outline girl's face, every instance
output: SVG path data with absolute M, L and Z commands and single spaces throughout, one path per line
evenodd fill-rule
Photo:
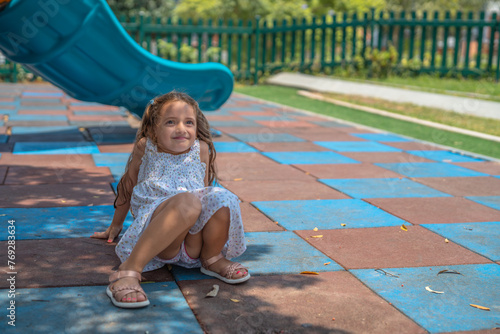
M 160 112 L 160 118 L 156 130 L 157 144 L 160 151 L 172 154 L 180 154 L 189 151 L 195 140 L 197 132 L 196 115 L 194 109 L 189 105 L 182 101 L 174 101 L 163 106 Z

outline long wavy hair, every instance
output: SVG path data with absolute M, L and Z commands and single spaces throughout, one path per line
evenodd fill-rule
M 211 185 L 218 180 L 215 165 L 216 153 L 212 138 L 208 121 L 200 109 L 197 102 L 187 94 L 180 92 L 173 91 L 157 97 L 149 103 L 145 110 L 140 127 L 136 136 L 135 145 L 143 138 L 148 138 L 157 146 L 157 139 L 155 129 L 161 117 L 161 111 L 165 105 L 173 102 L 180 101 L 184 102 L 194 109 L 196 116 L 196 138 L 208 144 L 209 150 L 208 179 L 208 184 Z M 131 164 L 133 153 L 129 158 L 123 175 L 118 184 L 116 197 L 114 203 L 116 209 L 118 198 L 123 197 L 125 202 L 131 198 L 131 193 L 132 189 L 126 187 L 126 184 L 131 184 L 128 174 L 129 165 Z

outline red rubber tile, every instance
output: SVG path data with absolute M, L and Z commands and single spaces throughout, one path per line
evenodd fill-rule
M 244 121 L 247 119 L 234 115 L 235 116 L 216 115 L 206 115 L 206 117 L 209 122 L 216 121 Z
M 397 163 L 432 162 L 436 162 L 431 160 L 430 160 L 404 152 L 342 152 L 342 155 L 353 159 L 361 162 L 380 163 Z
M 409 141 L 407 142 L 386 142 L 383 144 L 390 146 L 404 150 L 442 150 L 442 148 L 429 144 L 418 142 Z
M 94 239 L 88 238 L 55 239 L 35 240 L 21 240 L 16 242 L 16 288 L 35 288 L 42 287 L 107 285 L 109 275 L 118 268 L 120 261 L 114 250 L 117 243 L 108 243 L 103 240 Z M 172 276 L 164 267 L 157 270 L 143 274 L 144 281 L 169 281 L 173 280 Z M 7 288 L 8 281 L 2 280 L 0 284 L 0 288 Z M 7 241 L 1 241 L 0 247 L 7 250 Z M 0 270 L 8 272 L 6 264 Z
M 453 223 L 500 221 L 500 211 L 488 207 L 463 198 L 453 197 L 443 197 L 441 198 L 390 198 L 364 199 L 368 202 L 398 217 L 408 221 L 413 224 Z
M 295 231 L 298 235 L 307 240 L 310 244 L 347 269 L 386 268 L 436 266 L 468 264 L 491 263 L 491 261 L 450 241 L 446 243 L 444 238 L 420 226 L 412 226 L 407 224 L 407 231 L 404 231 L 398 226 L 371 228 L 324 230 L 314 231 Z M 315 235 L 323 235 L 323 238 L 311 238 Z
M 178 281 L 179 285 L 190 306 L 206 332 L 213 333 L 381 333 L 427 333 L 425 331 L 365 286 L 348 272 L 339 271 L 322 273 L 318 276 L 304 275 L 286 275 L 253 277 L 244 284 L 236 286 L 223 284 L 216 298 L 204 298 L 214 284 L 221 284 L 219 280 L 210 279 L 195 281 Z
M 381 167 L 379 167 L 369 163 L 361 163 L 359 164 L 308 164 L 292 165 L 295 167 L 315 177 L 322 179 L 363 178 L 389 178 L 404 177 L 404 176 Z
M 21 184 L 27 185 L 46 184 L 55 184 L 59 183 L 72 184 L 111 183 L 115 181 L 110 172 L 109 168 L 105 167 L 70 168 L 41 167 L 23 166 L 10 166 L 4 184 L 8 185 Z
M 485 162 L 473 162 L 453 163 L 453 164 L 473 170 L 480 172 L 485 173 L 492 175 L 500 175 L 500 162 L 487 161 Z
M 103 153 L 131 153 L 133 149 L 134 143 L 120 144 L 116 143 L 118 144 L 101 144 L 97 145 L 100 152 Z
M 257 180 L 244 181 L 222 181 L 221 184 L 239 197 L 244 201 L 250 202 L 259 201 L 301 200 L 322 199 L 345 199 L 350 198 L 340 192 L 318 182 L 312 179 L 307 181 L 302 181 L 291 179 L 286 181 L 280 180 L 256 181 Z
M 66 121 L 10 121 L 10 120 L 6 122 L 8 126 L 41 126 L 39 127 L 48 126 L 65 126 L 70 124 Z
M 99 184 L 54 184 L 32 185 L 4 185 L 0 186 L 0 193 L 9 194 L 8 198 L 4 198 L 0 203 L 0 207 L 8 208 L 51 207 L 76 206 L 101 205 L 113 205 L 115 196 L 109 183 L 101 183 Z
M 56 102 L 52 101 L 38 101 L 34 102 L 30 101 L 26 101 L 23 99 L 21 99 L 20 108 L 21 108 L 24 106 L 58 106 L 62 104 L 62 102 L 60 101 Z M 54 99 L 54 97 L 43 97 L 47 99 Z M 36 98 L 38 100 L 39 100 L 37 96 Z
M 415 181 L 454 196 L 500 196 L 500 179 L 493 177 L 452 177 L 442 178 L 430 177 L 428 178 L 411 178 Z
M 235 139 L 224 133 L 223 132 L 220 136 L 212 138 L 214 142 L 232 142 L 239 141 Z
M 265 126 L 267 127 L 276 128 L 276 127 L 280 128 L 297 127 L 318 127 L 318 125 L 311 123 L 310 123 L 303 121 L 281 121 L 277 120 L 275 121 L 255 121 L 255 122 Z
M 250 133 L 251 134 L 264 132 L 262 133 L 272 133 L 272 131 L 277 131 L 273 129 L 271 131 L 267 128 L 254 126 L 256 127 L 219 127 L 221 128 L 214 127 L 218 130 L 229 135 L 233 133 L 236 134 L 246 134 Z
M 260 151 L 267 152 L 273 152 L 296 151 L 302 151 L 300 152 L 307 151 L 329 151 L 328 149 L 314 144 L 310 142 L 249 142 L 248 144 L 254 147 Z
M 7 127 L 5 126 L 0 126 L 0 134 L 6 134 L 7 132 Z
M 72 105 L 68 107 L 74 111 L 117 111 L 121 109 L 119 107 L 104 105 L 99 105 L 95 106 L 91 105 L 84 105 L 80 106 L 76 105 Z M 79 102 L 81 101 L 76 101 Z
M 65 115 L 67 116 L 72 115 L 72 112 L 68 110 L 40 110 L 20 109 L 17 114 L 22 115 Z
M 256 208 L 247 202 L 241 202 L 240 205 L 242 219 L 245 232 L 256 232 L 279 231 L 285 230 L 280 226 L 268 218 Z
M 229 110 L 230 112 L 239 116 L 278 116 L 275 112 L 269 111 L 245 111 L 233 110 Z
M 9 97 L 2 97 L 1 99 L 0 97 L 0 102 L 13 102 L 14 100 L 14 98 L 13 97 L 7 98 Z
M 286 129 L 286 132 L 303 139 L 311 141 L 367 141 L 358 137 L 352 136 L 346 133 L 336 129 L 330 128 L 319 127 L 312 129 Z
M 107 122 L 122 121 L 126 120 L 126 117 L 119 115 L 114 116 L 104 115 L 106 116 L 100 115 L 69 115 L 68 118 L 69 121 L 86 121 Z
M 13 166 L 37 166 L 61 168 L 80 168 L 95 167 L 94 160 L 90 154 L 85 154 L 79 155 L 75 154 L 67 155 L 21 155 L 2 152 L 0 159 L 0 165 Z

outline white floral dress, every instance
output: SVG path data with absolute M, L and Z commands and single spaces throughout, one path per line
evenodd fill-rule
M 202 211 L 196 223 L 189 231 L 192 235 L 200 232 L 214 213 L 223 207 L 228 207 L 230 211 L 230 217 L 229 238 L 221 252 L 229 259 L 240 256 L 246 249 L 243 227 L 238 197 L 222 187 L 205 187 L 204 182 L 206 166 L 200 159 L 200 144 L 197 138 L 189 152 L 178 155 L 174 155 L 158 151 L 156 146 L 148 138 L 138 176 L 138 180 L 131 197 L 131 210 L 134 217 L 134 221 L 124 234 L 116 248 L 116 252 L 122 262 L 127 259 L 140 236 L 148 224 L 156 208 L 164 201 L 177 194 L 184 192 L 190 192 L 200 199 L 202 206 Z M 166 264 L 154 258 L 145 267 L 143 271 L 149 271 L 157 269 Z M 199 259 L 192 264 L 178 263 L 182 266 L 192 268 L 201 266 Z

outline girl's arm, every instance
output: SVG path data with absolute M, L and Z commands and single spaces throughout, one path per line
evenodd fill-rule
M 205 177 L 204 181 L 205 187 L 208 187 L 209 186 L 208 182 L 209 164 L 209 149 L 208 144 L 203 141 L 200 140 L 200 156 L 201 162 L 205 163 L 206 165 Z
M 144 138 L 135 144 L 132 154 L 132 158 L 128 166 L 127 173 L 120 181 L 123 185 L 122 190 L 126 193 L 121 195 L 116 202 L 116 207 L 112 221 L 106 231 L 102 232 L 96 232 L 90 237 L 103 239 L 107 238 L 110 243 L 118 236 L 122 229 L 124 221 L 130 208 L 130 201 L 132 192 L 137 182 L 139 170 L 144 152 L 145 149 L 146 139 Z

